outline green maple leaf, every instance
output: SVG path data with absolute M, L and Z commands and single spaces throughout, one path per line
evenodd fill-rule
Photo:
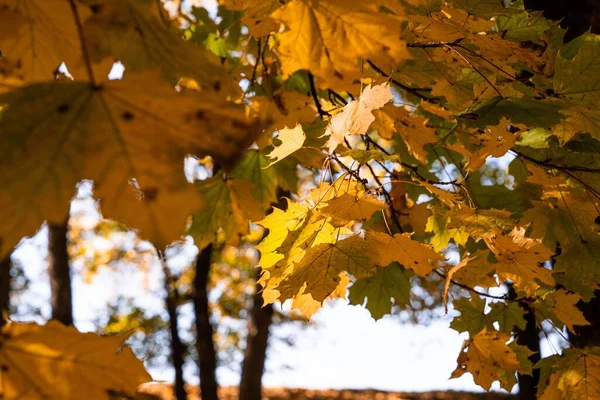
M 392 299 L 394 299 L 394 304 L 401 304 L 406 305 L 410 303 L 410 299 L 411 283 L 410 278 L 414 275 L 410 271 L 401 267 L 400 265 L 394 263 L 389 266 L 384 268 L 379 268 L 377 272 L 374 276 L 360 279 L 353 284 L 350 289 L 349 299 L 352 304 L 362 305 L 366 298 L 366 307 L 370 312 L 373 318 L 377 320 L 390 313 L 392 306 Z

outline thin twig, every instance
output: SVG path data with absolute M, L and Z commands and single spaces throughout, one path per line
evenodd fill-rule
M 433 90 L 430 88 L 413 88 L 398 81 L 385 72 L 370 60 L 366 60 L 370 67 L 378 73 L 384 77 L 389 79 L 393 84 L 427 102 L 432 102 L 436 103 L 435 99 L 433 99 L 419 92 L 430 92 Z
M 318 98 L 318 97 L 314 82 L 314 77 L 312 73 L 308 71 L 308 76 L 310 87 L 310 91 L 316 107 L 320 117 L 322 118 L 331 116 L 331 114 L 323 109 Z
M 600 172 L 600 168 L 592 168 L 576 166 L 568 166 L 553 164 L 552 160 L 548 159 L 544 160 L 538 160 L 527 155 L 514 150 L 510 150 L 519 157 L 532 162 L 539 165 L 564 171 L 581 172 L 589 172 L 591 173 Z
M 469 286 L 456 281 L 452 279 L 449 279 L 451 283 L 468 291 L 476 294 L 480 296 L 494 299 L 503 300 L 507 301 L 508 299 L 506 294 L 499 296 L 492 295 L 484 292 L 482 292 Z M 433 270 L 434 273 L 444 279 L 447 279 L 447 276 L 443 273 L 437 270 Z

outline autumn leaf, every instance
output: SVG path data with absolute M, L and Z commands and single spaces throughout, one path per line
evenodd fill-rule
M 552 27 L 555 26 L 553 22 L 543 17 L 543 12 L 523 12 L 518 14 L 508 15 L 499 15 L 495 18 L 497 31 L 504 33 L 504 39 L 523 42 L 530 41 L 534 43 L 542 44 L 544 42 L 540 40 L 543 33 Z
M 278 25 L 269 15 L 280 7 L 281 3 L 277 0 L 223 0 L 221 3 L 230 10 L 245 11 L 242 21 L 249 29 L 249 34 L 257 38 L 263 37 L 278 30 Z
M 324 243 L 308 249 L 302 259 L 294 265 L 292 270 L 286 272 L 276 289 L 281 293 L 280 302 L 298 295 L 298 290 L 306 283 L 305 293 L 311 294 L 314 300 L 321 302 L 335 290 L 341 279 L 338 275 L 344 271 L 359 279 L 374 274 L 378 268 L 367 254 L 369 242 L 357 236 L 352 237 L 332 243 Z
M 528 238 L 524 236 L 524 229 L 517 229 L 516 227 L 510 235 L 500 235 L 497 233 L 486 240 L 498 261 L 494 264 L 496 271 L 502 279 L 511 279 L 514 281 L 516 277 L 523 279 L 523 281 L 530 285 L 536 280 L 549 285 L 554 285 L 554 280 L 551 271 L 541 265 L 552 257 L 553 252 L 538 241 Z M 521 288 L 523 284 L 517 281 L 515 285 Z
M 23 236 L 32 234 L 45 220 L 62 224 L 67 215 L 69 200 L 73 197 L 75 184 L 84 179 L 94 179 L 94 194 L 102 200 L 102 210 L 106 216 L 123 220 L 139 230 L 160 249 L 181 236 L 187 216 L 201 203 L 183 174 L 183 158 L 189 154 L 213 156 L 222 166 L 231 165 L 256 136 L 257 130 L 245 117 L 241 108 L 218 99 L 215 94 L 177 93 L 169 85 L 162 83 L 155 72 L 140 75 L 130 75 L 127 79 L 104 82 L 100 87 L 84 81 L 53 82 L 34 84 L 0 95 L 0 102 L 8 105 L 0 121 L 0 139 L 5 143 L 0 153 L 3 162 L 0 169 L 3 185 L 0 201 L 4 215 L 0 236 L 5 240 L 1 253 L 6 254 Z
M 446 226 L 450 229 L 464 229 L 473 239 L 477 241 L 490 235 L 494 229 L 501 229 L 513 226 L 514 222 L 511 218 L 511 213 L 503 210 L 489 209 L 475 210 L 469 207 L 462 207 L 451 210 L 446 215 L 450 218 Z
M 383 162 L 387 161 L 394 162 L 399 162 L 400 158 L 397 154 L 389 155 L 376 150 L 370 150 L 352 149 L 346 151 L 342 153 L 343 156 L 350 157 L 362 164 L 365 164 L 370 161 L 378 161 Z
M 360 69 L 357 63 L 358 58 L 371 59 L 385 66 L 393 64 L 393 60 L 402 59 L 406 54 L 405 44 L 400 38 L 400 29 L 401 19 L 390 14 L 378 12 L 376 4 L 354 1 L 350 2 L 338 0 L 293 0 L 272 14 L 272 18 L 283 23 L 287 27 L 279 37 L 278 48 L 284 75 L 288 76 L 296 71 L 304 69 L 309 70 L 315 75 L 336 85 L 336 80 L 347 81 L 360 75 Z M 345 43 L 344 47 L 338 44 Z
M 502 388 L 510 391 L 517 382 L 515 373 L 519 371 L 523 372 L 523 368 L 520 363 L 514 350 L 506 344 L 511 338 L 510 334 L 494 331 L 489 331 L 485 329 L 464 342 L 463 347 L 457 360 L 458 366 L 456 370 L 452 373 L 451 378 L 457 378 L 468 372 L 472 374 L 475 382 L 486 390 L 490 389 L 493 382 L 499 381 Z
M 9 323 L 0 330 L 0 363 L 3 367 L 0 371 L 0 397 L 7 400 L 47 398 L 74 399 L 84 398 L 104 400 L 109 394 L 135 398 L 138 386 L 153 379 L 145 370 L 142 363 L 124 343 L 126 336 L 107 336 L 103 337 L 90 333 L 79 333 L 74 327 L 67 327 L 54 320 L 43 326 L 32 323 Z
M 554 355 L 543 359 L 535 365 L 541 370 L 541 377 L 538 395 L 541 400 L 559 399 L 567 399 L 571 400 L 580 399 L 591 400 L 600 396 L 600 348 L 596 347 L 590 347 L 583 349 L 570 348 L 563 350 L 562 355 Z
M 595 104 L 599 100 L 600 80 L 598 77 L 598 70 L 600 66 L 598 59 L 600 52 L 600 36 L 589 33 L 585 33 L 569 43 L 564 45 L 560 50 L 556 60 L 554 80 L 554 91 L 558 94 L 570 96 L 575 99 L 583 103 L 590 104 Z
M 393 264 L 388 267 L 378 269 L 377 273 L 373 276 L 360 279 L 353 283 L 350 289 L 349 301 L 353 304 L 362 305 L 366 298 L 366 307 L 369 311 L 375 320 L 381 319 L 384 315 L 391 313 L 392 303 L 391 299 L 395 299 L 393 304 L 409 304 L 410 300 L 411 283 L 410 280 L 412 273 L 396 264 Z
M 586 319 L 582 312 L 576 305 L 581 300 L 581 296 L 575 293 L 570 293 L 562 289 L 560 289 L 542 296 L 533 303 L 534 308 L 537 314 L 538 319 L 540 322 L 547 319 L 551 320 L 555 326 L 560 327 L 566 326 L 571 333 L 575 333 L 574 325 L 582 326 L 591 324 Z
M 405 108 L 389 107 L 387 112 L 393 112 L 392 115 L 396 121 L 395 126 L 397 132 L 405 143 L 410 153 L 418 160 L 422 162 L 426 159 L 428 152 L 425 148 L 428 144 L 435 143 L 437 140 L 435 129 L 427 126 L 427 119 L 417 115 L 411 115 Z
M 18 63 L 19 68 L 11 73 L 24 82 L 36 82 L 53 79 L 53 73 L 63 61 L 70 67 L 71 73 L 80 78 L 84 77 L 79 73 L 85 73 L 79 38 L 73 12 L 68 1 L 53 0 L 38 2 L 34 6 L 26 2 L 19 2 L 12 0 L 0 0 L 0 9 L 4 10 L 0 16 L 0 24 L 3 30 L 0 36 L 0 49 L 9 62 Z M 84 21 L 93 13 L 86 7 L 78 7 L 79 18 Z M 4 31 L 5 26 L 14 28 Z M 31 51 L 34 47 L 37 51 Z
M 471 298 L 461 298 L 451 302 L 455 310 L 460 312 L 459 316 L 454 317 L 450 325 L 451 328 L 461 333 L 466 331 L 472 337 L 485 330 L 493 330 L 492 320 L 489 315 L 485 314 L 486 301 L 479 297 L 475 296 Z
M 600 139 L 600 111 L 594 109 L 594 108 L 580 104 L 577 104 L 560 112 L 565 115 L 565 119 L 555 126 L 552 131 L 559 139 L 562 145 L 571 140 L 577 133 L 590 133 L 591 136 L 597 139 Z
M 97 63 L 103 62 L 108 58 L 112 60 L 117 59 L 123 63 L 128 71 L 135 72 L 151 69 L 160 69 L 162 76 L 174 84 L 182 77 L 192 78 L 203 88 L 220 90 L 225 89 L 234 94 L 236 90 L 234 80 L 220 67 L 218 58 L 200 47 L 182 40 L 180 32 L 171 24 L 163 22 L 168 18 L 165 10 L 150 2 L 135 0 L 85 0 L 94 14 L 83 23 L 83 34 L 90 58 Z M 152 40 L 159 37 L 161 40 Z
M 428 219 L 425 229 L 426 232 L 432 232 L 431 245 L 435 251 L 441 251 L 447 247 L 451 240 L 458 244 L 464 245 L 469 238 L 469 233 L 466 232 L 463 225 L 456 229 L 449 229 L 448 224 L 449 218 L 445 210 L 434 208 L 433 213 Z
M 526 327 L 526 321 L 524 317 L 524 309 L 516 302 L 502 303 L 496 303 L 490 304 L 491 309 L 489 316 L 492 320 L 497 321 L 499 325 L 499 331 L 511 334 L 516 327 L 521 331 L 525 331 Z
M 406 233 L 402 234 L 396 234 L 392 236 L 381 232 L 367 231 L 365 236 L 370 248 L 369 255 L 376 264 L 382 266 L 387 266 L 393 262 L 397 262 L 421 276 L 426 276 L 436 267 L 432 262 L 445 260 L 446 259 L 436 252 L 430 247 L 411 239 L 410 234 Z
M 502 1 L 490 0 L 482 0 L 478 1 L 470 0 L 453 0 L 451 4 L 465 11 L 469 14 L 474 16 L 486 19 L 497 16 L 514 14 L 520 12 L 519 10 L 514 8 L 504 7 Z
M 310 294 L 303 294 L 306 289 L 306 283 L 292 301 L 292 308 L 299 311 L 302 315 L 308 319 L 310 319 L 322 306 L 321 302 L 314 300 Z M 350 282 L 350 277 L 343 271 L 340 275 L 340 280 L 336 288 L 329 296 L 330 299 L 337 298 L 341 298 L 345 299 L 346 297 L 347 288 Z
M 482 134 L 477 134 L 470 140 L 477 142 L 478 148 L 471 154 L 466 153 L 470 157 L 470 161 L 467 167 L 469 171 L 476 171 L 484 165 L 488 157 L 499 157 L 503 156 L 514 146 L 519 135 L 511 133 L 508 129 L 511 122 L 503 118 L 498 125 L 491 127 L 487 127 Z
M 251 191 L 252 197 L 261 203 L 264 210 L 267 210 L 271 204 L 277 201 L 277 185 L 283 186 L 281 181 L 281 177 L 277 174 L 277 170 L 267 168 L 269 161 L 264 151 L 252 150 L 248 150 L 244 156 L 227 175 L 231 178 L 234 178 L 249 182 L 254 185 Z
M 464 285 L 471 287 L 477 286 L 486 288 L 496 286 L 497 282 L 494 276 L 493 270 L 493 266 L 488 260 L 489 251 L 480 251 L 473 254 L 470 254 L 469 257 L 463 258 L 459 264 L 447 266 L 447 273 L 446 286 L 448 290 L 451 285 L 449 278 Z
M 336 197 L 327 201 L 327 206 L 321 209 L 320 212 L 326 215 L 332 215 L 335 221 L 337 220 L 341 225 L 349 221 L 364 221 L 370 219 L 375 212 L 385 209 L 387 207 L 386 203 L 373 197 L 359 196 L 346 193 L 338 197 Z
M 341 112 L 335 115 L 331 120 L 325 132 L 325 136 L 330 136 L 325 146 L 331 154 L 349 135 L 365 134 L 375 119 L 372 111 L 381 107 L 394 98 L 393 97 L 389 84 L 382 84 L 373 87 L 367 86 L 362 93 L 359 99 L 351 102 L 346 105 Z
M 272 160 L 269 166 L 270 166 L 281 160 L 301 148 L 304 143 L 306 136 L 300 124 L 298 124 L 292 129 L 286 127 L 278 131 L 278 139 L 280 140 L 281 144 L 275 147 L 267 156 Z
M 261 252 L 260 264 L 263 269 L 268 269 L 275 265 L 280 260 L 284 258 L 285 255 L 276 251 L 282 246 L 290 231 L 294 231 L 302 227 L 305 220 L 308 214 L 308 208 L 303 205 L 288 200 L 288 205 L 285 211 L 277 208 L 273 208 L 272 212 L 264 218 L 256 223 L 268 229 L 270 233 L 255 247 Z
M 223 240 L 229 244 L 237 244 L 242 236 L 249 232 L 249 221 L 261 218 L 265 210 L 264 203 L 253 196 L 254 185 L 250 182 L 238 179 L 230 179 L 217 175 L 198 184 L 198 190 L 205 203 L 193 216 L 191 225 L 188 232 L 195 240 L 196 245 L 201 249 L 216 241 L 218 233 L 222 230 Z

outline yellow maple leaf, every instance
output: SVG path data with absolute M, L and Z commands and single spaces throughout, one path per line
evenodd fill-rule
M 312 298 L 312 295 L 303 293 L 306 289 L 306 283 L 292 300 L 292 308 L 298 310 L 305 318 L 310 319 L 322 306 L 322 302 L 317 301 Z M 347 288 L 350 282 L 349 276 L 344 272 L 340 272 L 340 280 L 336 289 L 327 298 L 341 298 L 346 299 Z
M 506 344 L 512 338 L 509 333 L 483 330 L 471 338 L 465 341 L 457 359 L 458 367 L 451 373 L 451 378 L 457 378 L 466 373 L 472 373 L 475 383 L 487 390 L 489 390 L 494 381 L 500 381 L 502 387 L 510 391 L 516 382 L 516 371 L 522 371 L 521 365 L 514 350 Z
M 268 167 L 272 165 L 286 157 L 302 147 L 306 138 L 306 135 L 303 130 L 301 125 L 298 124 L 292 129 L 286 127 L 279 130 L 277 138 L 281 141 L 280 145 L 276 146 L 268 156 L 272 160 Z
M 555 292 L 554 297 L 555 303 L 553 309 L 554 313 L 558 318 L 561 321 L 567 326 L 570 332 L 574 332 L 574 325 L 588 325 L 590 324 L 585 318 L 580 309 L 575 306 L 581 299 L 580 295 L 573 293 L 569 293 L 563 289 L 560 289 Z
M 550 270 L 541 265 L 552 258 L 553 252 L 542 244 L 540 241 L 528 238 L 524 236 L 525 229 L 521 228 L 514 228 L 510 235 L 501 235 L 497 230 L 486 237 L 486 242 L 497 258 L 497 263 L 494 264 L 496 271 L 501 279 L 510 279 L 515 281 L 515 286 L 523 288 L 526 285 L 533 285 L 537 287 L 534 282 L 537 279 L 545 284 L 553 286 L 555 283 Z
M 260 251 L 261 255 L 259 263 L 263 270 L 263 274 L 266 269 L 271 268 L 284 258 L 284 254 L 277 251 L 283 244 L 289 233 L 295 231 L 303 226 L 309 212 L 308 207 L 299 203 L 288 200 L 287 209 L 284 211 L 277 208 L 273 208 L 273 212 L 261 220 L 256 222 L 258 224 L 269 230 L 269 233 L 255 248 Z
M 268 16 L 281 6 L 280 0 L 221 0 L 220 3 L 230 10 L 241 11 L 245 11 L 244 15 L 241 20 L 248 28 L 249 34 L 257 38 L 263 37 L 278 30 L 279 24 Z
M 467 167 L 468 171 L 475 171 L 485 164 L 488 157 L 500 157 L 506 154 L 514 145 L 519 136 L 520 135 L 511 133 L 507 128 L 511 122 L 503 118 L 498 125 L 491 127 L 486 127 L 484 132 L 482 135 L 478 135 L 477 139 L 480 143 L 480 148 L 470 156 L 470 161 Z
M 185 155 L 212 155 L 222 166 L 230 166 L 256 137 L 258 130 L 246 117 L 242 108 L 220 99 L 210 91 L 177 93 L 172 86 L 162 82 L 157 72 L 130 75 L 125 79 L 105 82 L 97 86 L 85 81 L 62 81 L 32 84 L 0 95 L 0 102 L 8 105 L 0 122 L 1 158 L 0 173 L 3 189 L 0 193 L 0 206 L 4 213 L 0 236 L 3 240 L 0 256 L 4 256 L 23 236 L 30 235 L 46 220 L 57 223 L 64 222 L 77 183 L 84 179 L 94 180 L 94 192 L 102 201 L 102 209 L 106 216 L 122 220 L 141 230 L 143 236 L 161 248 L 181 237 L 188 215 L 201 204 L 193 186 L 186 181 L 183 168 Z
M 425 150 L 425 146 L 429 144 L 434 143 L 438 140 L 435 129 L 427 126 L 428 120 L 418 115 L 413 115 L 403 107 L 388 107 L 385 111 L 391 115 L 395 120 L 395 129 L 405 143 L 410 153 L 419 161 L 425 162 L 428 154 L 427 150 Z
M 124 345 L 127 336 L 107 336 L 103 337 L 90 333 L 80 333 L 73 327 L 67 327 L 54 320 L 43 326 L 32 323 L 27 324 L 10 322 L 0 330 L 0 383 L 0 398 L 7 400 L 34 399 L 46 398 L 72 400 L 84 398 L 91 400 L 104 400 L 111 394 L 131 398 L 135 397 L 138 386 L 153 379 L 145 370 L 142 362 L 137 360 L 130 348 Z
M 385 209 L 387 206 L 385 202 L 372 197 L 364 197 L 346 193 L 327 201 L 327 206 L 321 209 L 320 208 L 321 213 L 332 216 L 334 223 L 343 224 L 353 220 L 356 221 L 364 221 L 369 219 L 376 212 Z
M 459 206 L 461 202 L 458 194 L 441 188 L 432 184 L 423 181 L 419 181 L 419 184 L 426 188 L 430 193 L 434 195 L 443 203 L 452 208 Z
M 234 95 L 240 92 L 237 82 L 222 68 L 218 57 L 201 47 L 182 39 L 180 30 L 174 24 L 164 23 L 169 18 L 165 9 L 152 2 L 133 0 L 102 0 L 100 7 L 94 7 L 93 13 L 83 24 L 83 33 L 89 56 L 94 63 L 102 63 L 108 60 L 109 67 L 115 59 L 121 60 L 128 72 L 139 72 L 149 69 L 159 69 L 170 82 L 175 83 L 182 77 L 193 78 L 202 88 L 213 89 Z M 94 6 L 95 1 L 90 1 L 86 8 Z M 85 8 L 80 6 L 80 11 Z
M 303 258 L 287 270 L 282 279 L 277 279 L 273 282 L 280 293 L 280 301 L 295 297 L 306 283 L 305 293 L 311 295 L 314 300 L 321 302 L 335 291 L 342 280 L 339 273 L 347 272 L 357 279 L 375 274 L 377 266 L 368 255 L 370 251 L 369 241 L 356 236 L 330 243 L 322 243 L 306 250 Z
M 278 50 L 282 64 L 283 75 L 286 77 L 296 71 L 304 69 L 309 70 L 316 76 L 325 79 L 328 86 L 335 88 L 337 82 L 361 77 L 360 66 L 357 62 L 359 58 L 372 60 L 384 67 L 390 66 L 397 60 L 407 56 L 405 44 L 400 38 L 401 19 L 391 14 L 379 12 L 377 3 L 355 1 L 335 0 L 292 0 L 271 15 L 274 19 L 283 23 L 286 27 L 285 31 L 279 35 Z
M 10 26 L 16 29 L 8 34 L 0 34 L 0 46 L 4 56 L 13 61 L 18 60 L 19 68 L 11 73 L 25 82 L 33 82 L 53 79 L 54 71 L 64 62 L 69 65 L 71 73 L 78 78 L 83 77 L 77 72 L 83 72 L 83 60 L 81 56 L 81 46 L 73 13 L 69 2 L 60 0 L 35 1 L 29 0 L 24 1 L 0 0 L 0 7 L 3 11 L 0 15 L 0 25 L 3 31 Z M 86 7 L 78 7 L 79 17 L 83 22 L 93 13 Z
M 274 93 L 271 97 L 263 96 L 254 96 L 249 107 L 251 117 L 259 119 L 266 127 L 258 140 L 257 138 L 257 145 L 261 148 L 271 144 L 274 132 L 282 128 L 299 124 L 309 124 L 316 120 L 317 114 L 313 101 L 310 97 L 294 91 L 283 90 L 283 88 Z
M 563 350 L 562 355 L 554 355 L 544 359 L 538 364 L 542 371 L 542 378 L 538 393 L 540 400 L 591 400 L 600 398 L 600 347 L 587 347 L 583 349 L 571 348 Z
M 372 231 L 367 231 L 365 237 L 369 245 L 369 255 L 376 264 L 383 267 L 388 265 L 393 262 L 397 262 L 421 276 L 426 276 L 436 267 L 430 262 L 443 261 L 446 259 L 438 253 L 434 251 L 432 247 L 412 240 L 409 233 L 390 235 L 385 233 Z
M 388 102 L 393 99 L 393 94 L 388 83 L 374 86 L 368 85 L 361 94 L 360 98 L 349 103 L 345 106 L 341 112 L 332 117 L 326 130 L 324 135 L 330 137 L 325 145 L 328 149 L 330 153 L 333 153 L 338 145 L 344 142 L 344 139 L 350 135 L 365 134 L 368 130 L 370 125 L 375 121 L 375 117 L 371 111 L 382 107 Z

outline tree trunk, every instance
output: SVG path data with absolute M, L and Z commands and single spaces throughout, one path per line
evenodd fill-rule
M 176 400 L 187 400 L 187 395 L 185 388 L 185 383 L 183 375 L 183 371 L 185 348 L 180 338 L 178 328 L 178 317 L 177 313 L 178 295 L 177 289 L 174 285 L 174 281 L 167 266 L 166 260 L 162 259 L 163 271 L 165 276 L 166 306 L 169 317 L 169 323 L 171 339 L 171 354 L 173 365 L 175 372 L 175 378 L 174 391 Z
M 560 21 L 560 26 L 567 30 L 564 40 L 569 41 L 588 31 L 591 27 L 591 33 L 596 33 L 600 32 L 600 2 L 597 0 L 579 0 L 575 1 L 569 0 L 555 0 L 551 1 L 545 0 L 524 0 L 524 6 L 526 10 L 536 10 L 543 11 L 543 16 L 551 20 Z
M 541 358 L 540 351 L 540 344 L 539 333 L 534 313 L 527 301 L 520 301 L 519 304 L 524 311 L 524 317 L 526 321 L 526 326 L 524 331 L 517 330 L 515 333 L 517 344 L 525 346 L 533 352 L 528 358 L 534 366 Z M 540 378 L 540 369 L 533 369 L 532 375 L 525 375 L 518 372 L 519 392 L 519 398 L 523 400 L 537 399 L 537 389 Z
M 269 330 L 271 324 L 274 311 L 272 304 L 263 307 L 264 303 L 260 292 L 261 288 L 260 285 L 256 285 L 256 291 L 253 300 L 253 304 L 249 322 L 248 323 L 248 334 L 242 370 L 239 392 L 239 400 L 260 400 L 262 393 L 262 377 L 265 369 L 266 353 L 268 344 Z M 291 193 L 278 187 L 276 194 L 279 202 L 272 204 L 285 211 L 288 205 L 286 198 L 291 198 Z M 260 269 L 257 269 L 257 281 L 260 276 Z
M 241 376 L 241 380 L 239 390 L 239 400 L 260 400 L 262 396 L 262 378 L 265 367 L 266 353 L 268 344 L 269 330 L 272 320 L 274 310 L 272 304 L 264 306 L 262 295 L 259 291 L 263 288 L 257 284 L 250 319 L 248 322 L 248 333 Z
M 68 251 L 67 250 L 67 245 L 68 221 L 61 225 L 48 225 L 49 262 L 48 270 L 50 279 L 51 295 L 52 319 L 56 319 L 65 325 L 73 325 L 73 310 L 71 280 Z
M 5 316 L 8 316 L 8 312 L 10 300 L 10 293 L 11 277 L 10 273 L 11 267 L 11 258 L 10 254 L 0 261 L 0 328 L 6 323 Z
M 586 303 L 581 302 L 577 304 L 578 308 L 583 312 L 585 318 L 591 324 L 583 326 L 574 326 L 575 333 L 569 335 L 569 340 L 572 345 L 578 348 L 582 348 L 588 346 L 600 346 L 600 290 L 596 290 L 593 297 L 590 302 Z
M 210 314 L 208 296 L 208 286 L 211 264 L 213 246 L 211 244 L 200 251 L 196 261 L 194 284 L 194 293 L 193 298 L 195 311 L 196 337 L 196 344 L 200 374 L 200 384 L 201 398 L 204 400 L 218 400 L 218 384 L 216 378 L 216 370 L 217 366 L 216 353 L 213 335 L 213 328 L 210 321 Z

